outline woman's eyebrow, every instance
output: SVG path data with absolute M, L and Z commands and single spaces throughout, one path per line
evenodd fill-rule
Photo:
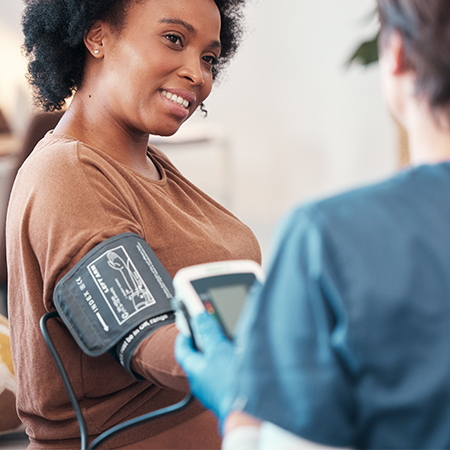
M 160 23 L 171 24 L 175 24 L 183 26 L 186 30 L 195 35 L 197 31 L 196 30 L 192 25 L 188 23 L 183 20 L 175 18 L 163 18 L 158 22 Z
M 189 32 L 194 35 L 196 35 L 197 31 L 194 26 L 193 26 L 187 22 L 181 19 L 175 18 L 163 18 L 159 20 L 159 23 L 170 24 L 175 24 L 179 25 L 183 27 Z M 211 42 L 209 46 L 212 48 L 217 48 L 220 50 L 222 46 L 220 42 L 215 40 Z

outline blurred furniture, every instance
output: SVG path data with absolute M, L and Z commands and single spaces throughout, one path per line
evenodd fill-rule
M 11 155 L 17 153 L 19 146 L 19 139 L 11 133 L 11 130 L 7 122 L 5 117 L 0 108 L 0 157 Z
M 47 113 L 40 112 L 32 116 L 24 138 L 21 142 L 18 140 L 9 136 L 2 146 L 2 138 L 0 138 L 0 158 L 7 157 L 0 166 L 0 185 L 1 189 L 0 194 L 0 285 L 0 313 L 7 315 L 7 277 L 6 254 L 5 229 L 6 219 L 6 211 L 12 186 L 18 170 L 28 156 L 39 141 L 44 137 L 47 132 L 55 127 L 64 112 L 59 110 L 59 112 Z
M 0 108 L 0 134 L 11 134 L 11 131 L 9 126 Z
M 410 163 L 409 142 L 408 135 L 404 127 L 394 119 L 397 129 L 397 143 L 399 154 L 399 163 L 400 167 L 407 167 Z
M 14 449 L 20 449 L 24 450 L 28 447 L 29 441 L 25 431 L 25 427 L 18 417 L 16 410 L 16 384 L 14 372 L 12 364 L 12 358 L 10 345 L 8 321 L 4 316 L 0 315 L 0 448 L 11 450 Z
M 3 434 L 23 430 L 24 428 L 16 412 L 16 384 L 12 360 L 9 333 L 8 321 L 4 316 L 0 315 L 0 412 L 0 434 Z
M 20 139 L 15 136 L 6 134 L 0 134 L 0 158 L 11 156 L 15 156 L 20 149 L 21 142 Z

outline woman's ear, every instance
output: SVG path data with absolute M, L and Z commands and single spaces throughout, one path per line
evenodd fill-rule
M 105 23 L 99 20 L 92 24 L 91 28 L 86 32 L 84 38 L 84 42 L 86 47 L 93 57 L 98 58 L 102 58 L 104 55 L 103 50 L 103 41 L 105 33 Z

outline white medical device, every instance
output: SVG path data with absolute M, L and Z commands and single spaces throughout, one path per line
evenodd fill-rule
M 176 323 L 179 330 L 184 334 L 192 337 L 194 346 L 201 350 L 201 341 L 195 329 L 195 325 L 189 320 L 206 310 L 217 319 L 228 339 L 232 339 L 241 310 L 250 290 L 256 281 L 262 283 L 264 279 L 263 271 L 259 265 L 253 261 L 245 260 L 235 260 L 210 263 L 184 268 L 178 271 L 173 280 L 175 295 L 171 302 L 176 315 Z

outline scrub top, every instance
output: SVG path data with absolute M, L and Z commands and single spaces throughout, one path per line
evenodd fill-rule
M 362 448 L 450 448 L 450 162 L 434 165 L 426 165 L 405 171 L 382 183 L 359 189 L 297 208 L 284 218 L 278 230 L 265 284 L 255 290 L 249 299 L 241 319 L 237 342 L 241 349 L 237 386 L 238 402 L 246 412 L 282 427 L 306 439 L 326 445 Z

